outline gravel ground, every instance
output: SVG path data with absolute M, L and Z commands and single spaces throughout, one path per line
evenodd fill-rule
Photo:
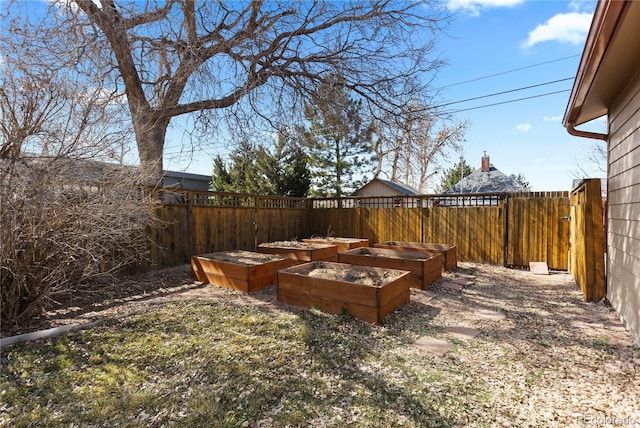
M 459 384 L 468 387 L 465 396 L 472 397 L 468 419 L 461 425 L 484 426 L 640 426 L 640 352 L 612 309 L 606 304 L 586 303 L 572 276 L 562 272 L 553 272 L 549 275 L 534 275 L 528 271 L 492 266 L 460 263 L 456 273 L 472 274 L 474 283 L 460 291 L 448 290 L 441 285 L 455 273 L 449 273 L 425 290 L 412 290 L 411 302 L 389 315 L 380 329 L 401 336 L 402 345 L 395 350 L 397 357 L 416 361 L 416 367 L 450 376 L 460 376 Z M 223 299 L 234 303 L 267 306 L 273 311 L 296 311 L 277 302 L 274 286 L 250 295 L 193 282 L 186 265 L 103 284 L 99 292 L 77 293 L 67 298 L 59 308 L 52 308 L 48 315 L 19 330 L 3 329 L 2 336 L 71 323 L 76 323 L 146 311 L 151 307 L 170 301 L 189 299 Z M 417 339 L 425 336 L 446 341 L 454 347 L 442 358 L 411 345 Z M 445 332 L 445 327 L 465 327 L 477 330 L 479 334 L 474 339 L 458 339 Z M 488 313 L 504 314 L 504 319 L 497 320 L 484 317 Z M 473 396 L 474 387 L 483 392 L 483 397 Z

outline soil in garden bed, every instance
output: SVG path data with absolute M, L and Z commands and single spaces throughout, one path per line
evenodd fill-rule
M 281 260 L 283 258 L 278 256 L 241 250 L 231 251 L 207 254 L 197 256 L 200 257 L 225 262 L 232 263 L 240 265 L 249 266 L 259 265 L 273 261 Z
M 404 275 L 404 271 L 389 270 L 379 269 L 354 265 L 348 265 L 333 263 L 324 263 L 318 262 L 304 265 L 304 268 L 297 268 L 296 273 L 312 277 L 347 282 L 351 282 L 364 285 L 375 286 L 379 286 L 392 281 Z
M 275 242 L 264 243 L 260 244 L 260 247 L 277 248 L 292 248 L 296 249 L 309 250 L 326 248 L 328 246 L 325 244 L 315 243 L 295 241 L 273 241 Z

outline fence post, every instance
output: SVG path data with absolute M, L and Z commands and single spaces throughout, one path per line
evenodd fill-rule
M 504 198 L 503 207 L 504 207 L 503 234 L 504 238 L 503 241 L 503 266 L 507 267 L 509 263 L 509 237 L 510 239 L 509 232 L 509 205 L 510 195 L 506 194 Z
M 601 186 L 600 179 L 584 179 L 571 193 L 571 244 L 570 248 L 571 254 L 570 272 L 574 277 L 584 294 L 587 301 L 598 301 L 606 296 L 606 284 L 604 264 L 604 237 Z

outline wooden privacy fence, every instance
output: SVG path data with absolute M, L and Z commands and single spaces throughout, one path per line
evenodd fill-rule
M 570 199 L 571 207 L 571 231 L 570 242 L 571 248 L 570 271 L 583 292 L 587 301 L 598 301 L 606 296 L 605 263 L 605 245 L 603 221 L 603 209 L 600 179 L 584 179 L 572 190 Z
M 166 191 L 163 195 L 165 203 L 158 213 L 164 224 L 150 232 L 159 247 L 152 250 L 151 259 L 155 268 L 188 262 L 191 255 L 236 249 L 255 250 L 258 244 L 279 240 L 300 239 L 315 235 L 326 236 L 330 230 L 335 236 L 366 238 L 372 243 L 391 240 L 444 243 L 458 245 L 458 260 L 512 266 L 528 266 L 529 261 L 546 261 L 551 269 L 567 270 L 569 243 L 569 192 L 498 193 L 459 195 L 422 195 L 415 197 L 359 197 L 332 199 L 289 198 L 204 192 Z
M 455 244 L 458 248 L 458 260 L 465 261 L 527 267 L 530 261 L 546 261 L 551 269 L 567 270 L 569 253 L 569 192 L 526 192 L 522 193 L 497 193 L 457 195 L 433 195 L 414 197 L 365 197 L 334 199 L 314 199 L 311 206 L 309 231 L 313 234 L 324 235 L 330 227 L 336 236 L 347 236 L 368 238 L 372 243 L 391 240 Z
M 288 240 L 306 237 L 308 225 L 308 199 L 221 193 L 165 190 L 162 196 L 166 204 L 157 211 L 162 224 L 151 231 L 151 237 L 156 244 L 151 251 L 152 268 L 171 266 L 189 262 L 191 255 L 238 249 L 255 250 L 259 243 L 280 240 Z

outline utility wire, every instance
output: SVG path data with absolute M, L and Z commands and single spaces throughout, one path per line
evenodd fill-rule
M 489 104 L 468 108 L 457 110 L 447 112 L 451 114 L 474 110 L 489 107 L 505 104 L 542 97 L 561 93 L 570 92 L 572 89 L 564 89 L 566 90 L 561 90 L 532 96 L 500 102 Z
M 531 65 L 510 70 L 505 71 L 493 74 L 472 79 L 464 81 L 458 82 L 443 86 L 440 88 L 446 88 L 450 87 L 478 81 L 502 75 L 535 67 L 548 64 L 565 60 L 581 56 L 577 54 L 575 55 L 569 56 L 552 60 Z
M 452 114 L 485 108 L 522 101 L 532 99 L 568 92 L 571 90 L 569 89 L 565 89 L 526 97 L 488 104 L 467 108 L 455 110 L 447 111 L 444 113 Z M 186 155 L 192 155 L 196 153 L 207 153 L 212 149 L 209 147 L 197 147 L 190 150 L 164 153 L 165 156 Z M 476 97 L 471 99 L 458 101 L 438 106 L 439 107 L 459 103 L 466 101 L 480 99 L 504 93 L 525 89 L 524 88 L 514 90 L 501 92 L 501 93 L 486 95 L 488 96 Z M 545 84 L 543 84 L 526 87 L 528 88 L 540 86 Z M 564 81 L 568 79 L 561 79 L 555 82 Z M 544 83 L 549 85 L 550 82 Z
M 509 93 L 511 93 L 529 89 L 552 84 L 566 81 L 575 79 L 572 77 L 560 79 L 537 84 L 504 91 L 499 92 L 490 94 L 483 95 L 475 97 L 452 102 L 446 103 L 431 107 L 430 108 L 434 109 L 455 104 L 481 99 L 492 97 Z

